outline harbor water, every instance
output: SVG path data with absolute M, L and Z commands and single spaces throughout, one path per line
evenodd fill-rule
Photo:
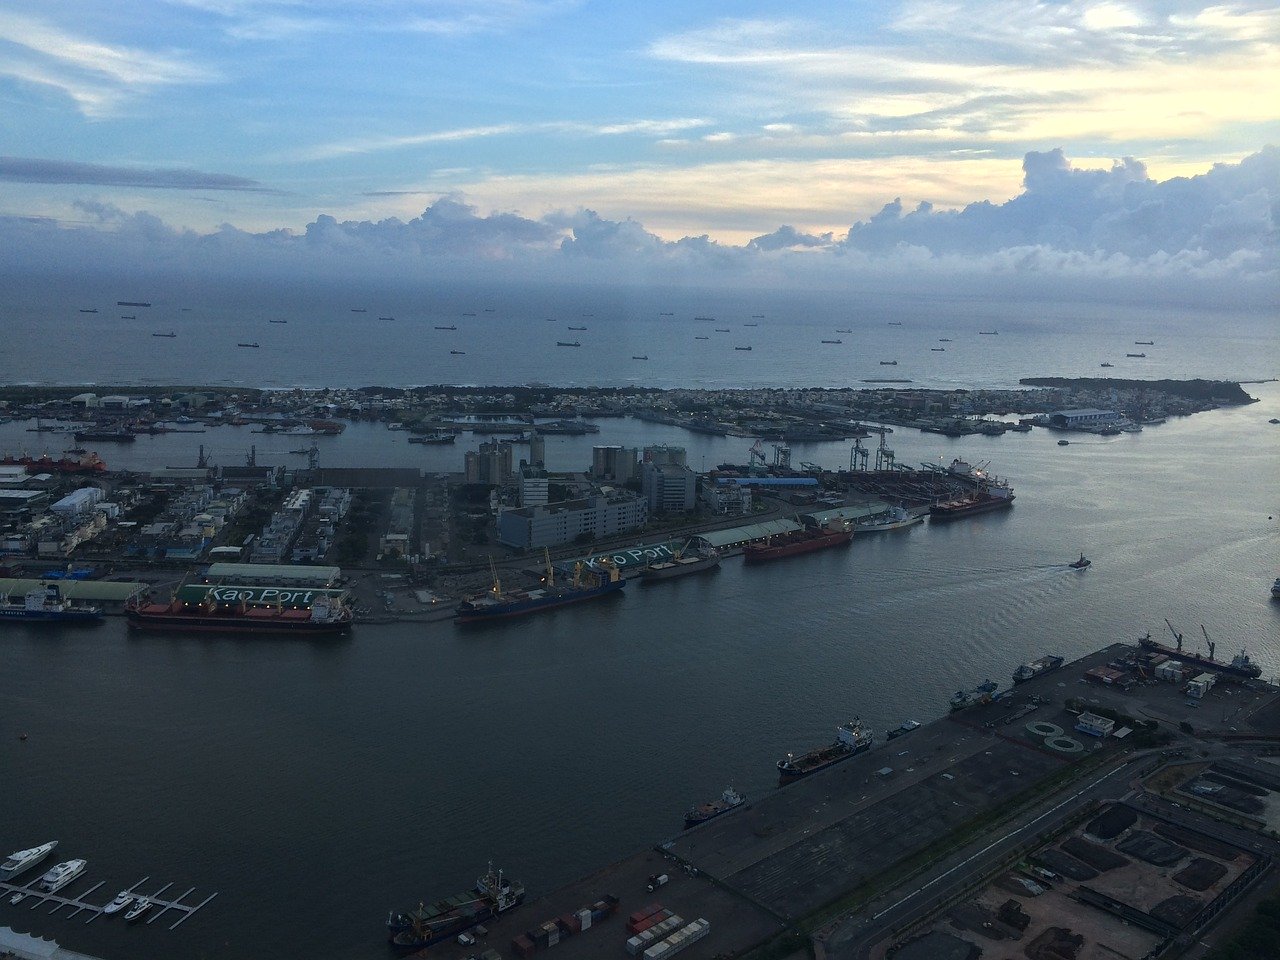
M 1005 683 L 1018 663 L 1050 652 L 1072 658 L 1111 642 L 1165 633 L 1165 616 L 1193 639 L 1203 623 L 1228 658 L 1244 645 L 1270 678 L 1280 674 L 1280 604 L 1269 600 L 1269 585 L 1280 570 L 1280 426 L 1280 389 L 1265 383 L 1250 388 L 1263 402 L 1172 421 L 1132 436 L 1082 438 L 1063 448 L 1046 432 L 953 440 L 901 429 L 889 438 L 901 462 L 989 461 L 1018 493 L 1013 510 L 861 539 L 845 547 L 751 568 L 731 557 L 716 572 L 653 586 L 632 585 L 618 598 L 479 629 L 443 623 L 359 627 L 347 639 L 312 641 L 130 635 L 121 620 L 81 629 L 6 625 L 0 646 L 5 687 L 0 740 L 5 799 L 0 844 L 12 850 L 57 837 L 59 858 L 85 857 L 103 900 L 142 877 L 220 896 L 180 928 L 61 919 L 0 900 L 0 923 L 109 958 L 383 958 L 385 914 L 467 888 L 491 859 L 538 894 L 679 831 L 684 810 L 732 785 L 750 797 L 775 789 L 777 758 L 831 741 L 836 725 L 857 715 L 877 731 L 943 714 L 950 694 L 990 677 Z M 746 440 L 693 436 L 669 427 L 618 419 L 596 437 L 555 438 L 547 447 L 553 470 L 585 467 L 592 443 L 682 443 L 692 465 L 745 459 Z M 323 444 L 322 464 L 409 463 L 457 470 L 462 450 L 409 447 L 382 427 L 365 424 Z M 225 462 L 237 462 L 253 438 L 265 463 L 264 438 L 220 429 L 205 435 L 144 438 L 107 458 L 113 467 L 191 463 L 200 440 Z M 847 444 L 796 445 L 793 457 L 847 466 Z M 1095 561 L 1085 573 L 1066 567 L 1082 550 Z M 516 916 L 499 926 L 505 939 L 532 918 Z M 8 423 L 0 443 L 33 436 Z

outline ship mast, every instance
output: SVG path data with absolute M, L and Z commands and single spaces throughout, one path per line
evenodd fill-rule
M 500 598 L 502 593 L 500 581 L 496 571 L 496 567 L 491 555 L 490 560 L 491 573 L 493 581 L 492 593 L 496 598 Z
M 546 574 L 545 579 L 548 586 L 554 586 L 554 569 L 549 556 L 549 549 L 544 547 L 544 554 L 546 570 Z

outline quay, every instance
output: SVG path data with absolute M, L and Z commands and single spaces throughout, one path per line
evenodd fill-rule
M 653 905 L 668 909 L 687 922 L 704 917 L 711 932 L 681 954 L 693 960 L 744 955 L 766 943 L 772 957 L 805 957 L 811 941 L 822 958 L 878 957 L 907 932 L 918 933 L 931 911 L 953 906 L 1047 833 L 1067 828 L 1085 813 L 1126 800 L 1164 804 L 1141 812 L 1145 823 L 1171 822 L 1168 801 L 1134 788 L 1175 744 L 1181 725 L 1194 724 L 1204 737 L 1230 736 L 1237 729 L 1264 743 L 1280 744 L 1280 688 L 1263 682 L 1222 683 L 1194 710 L 1179 685 L 1151 680 L 1125 687 L 1100 682 L 1138 652 L 1132 644 L 1114 644 L 1011 688 L 1006 678 L 996 699 L 953 712 L 886 742 L 832 767 L 748 801 L 742 808 L 689 830 L 526 904 L 491 925 L 477 947 L 442 943 L 431 948 L 432 959 L 463 960 L 488 947 L 511 957 L 512 940 L 609 893 L 620 900 L 617 916 L 562 939 L 555 949 L 566 960 L 593 960 L 625 945 L 627 915 Z M 1098 738 L 1079 731 L 1077 713 L 1096 710 L 1122 717 L 1112 736 Z M 1233 890 L 1264 874 L 1266 863 L 1227 875 Z M 1247 747 L 1213 741 L 1225 765 Z M 670 881 L 651 891 L 647 879 L 664 873 Z M 1256 761 L 1245 759 L 1223 768 L 1233 773 Z M 1280 765 L 1263 764 L 1273 775 L 1280 788 Z M 1193 798 L 1179 794 L 1184 811 L 1193 807 Z M 1100 898 L 1100 912 L 1119 908 Z

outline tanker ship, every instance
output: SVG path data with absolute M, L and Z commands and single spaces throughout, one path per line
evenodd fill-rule
M 837 727 L 837 739 L 830 745 L 810 751 L 798 757 L 788 754 L 786 758 L 777 762 L 781 786 L 787 784 L 834 765 L 869 749 L 873 741 L 872 731 L 862 726 L 859 717 Z
M 63 597 L 58 586 L 54 584 L 46 584 L 43 588 L 28 592 L 20 603 L 12 601 L 9 596 L 0 594 L 0 620 L 75 622 L 95 622 L 104 618 L 102 609 L 96 606 L 75 604 Z

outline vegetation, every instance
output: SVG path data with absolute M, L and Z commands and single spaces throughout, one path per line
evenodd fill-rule
M 1249 404 L 1257 401 L 1243 390 L 1239 383 L 1198 379 L 1182 381 L 1176 380 L 1134 380 L 1115 378 L 1028 377 L 1019 380 L 1020 385 L 1028 386 L 1061 387 L 1099 391 L 1116 390 L 1147 390 L 1199 401 L 1215 401 L 1231 404 Z

